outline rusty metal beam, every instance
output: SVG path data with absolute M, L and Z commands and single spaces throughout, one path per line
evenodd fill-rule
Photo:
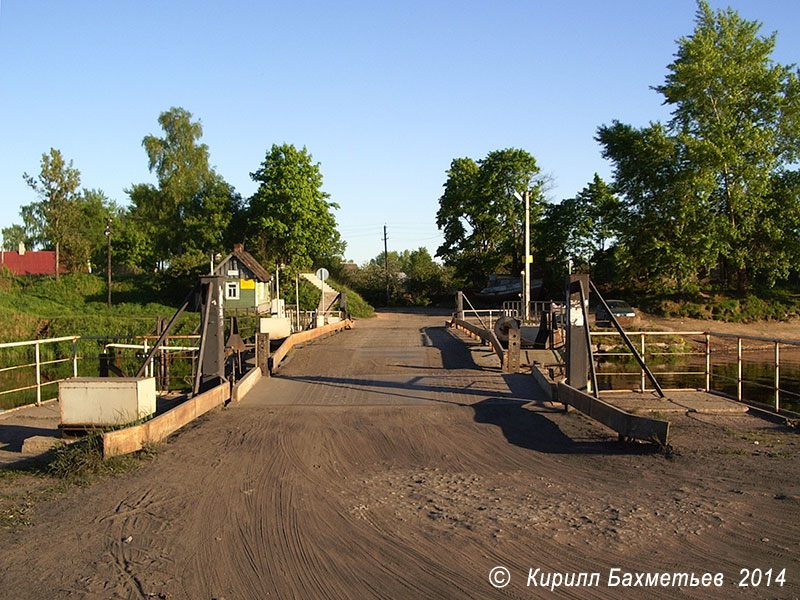
M 504 363 L 504 357 L 505 351 L 493 330 L 485 329 L 461 319 L 455 318 L 452 322 L 455 326 L 459 327 L 468 332 L 491 344 L 495 352 L 499 358 L 502 366 Z
M 572 406 L 618 433 L 621 439 L 635 439 L 667 446 L 669 438 L 669 422 L 628 413 L 587 393 L 570 386 L 563 382 L 558 382 L 558 400 L 566 405 Z

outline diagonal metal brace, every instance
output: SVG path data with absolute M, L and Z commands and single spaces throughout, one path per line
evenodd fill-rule
M 135 376 L 141 378 L 144 374 L 147 366 L 170 332 L 177 320 L 189 304 L 198 288 L 197 283 L 186 297 L 151 349 Z
M 656 391 L 662 399 L 665 395 L 656 379 L 617 320 L 611 310 L 590 278 L 589 282 L 591 289 L 596 295 L 600 301 L 609 316 L 612 323 L 635 358 L 648 377 Z

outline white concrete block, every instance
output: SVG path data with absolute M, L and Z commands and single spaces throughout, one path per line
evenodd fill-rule
M 156 412 L 156 394 L 155 377 L 129 377 L 123 378 L 72 378 L 59 383 L 59 401 L 62 425 L 78 425 L 109 426 L 125 424 L 150 416 Z

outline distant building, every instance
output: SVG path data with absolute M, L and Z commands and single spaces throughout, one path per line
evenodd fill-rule
M 55 275 L 55 251 L 26 251 L 24 244 L 20 243 L 18 251 L 8 251 L 2 250 L 0 253 L 0 264 L 11 270 L 16 275 Z M 59 268 L 61 273 L 67 273 L 63 265 Z
M 347 262 L 343 262 L 341 266 L 342 271 L 349 274 L 356 274 L 359 270 L 359 266 L 353 262 L 349 261 Z
M 269 284 L 272 275 L 250 254 L 243 250 L 243 244 L 234 244 L 234 251 L 221 260 L 214 270 L 214 275 L 220 275 L 224 277 L 224 308 L 232 308 L 255 309 L 261 312 L 269 312 L 270 295 Z

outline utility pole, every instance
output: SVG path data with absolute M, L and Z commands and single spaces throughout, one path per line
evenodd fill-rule
M 107 238 L 107 303 L 109 309 L 112 305 L 111 286 L 112 277 L 111 268 L 111 224 L 112 220 L 109 216 L 107 219 L 107 225 L 104 233 Z
M 388 306 L 390 302 L 390 279 L 388 261 L 388 242 L 387 227 L 388 226 L 384 225 L 384 235 L 383 239 L 384 243 L 384 258 L 385 266 L 386 288 L 386 305 Z
M 524 192 L 525 208 L 525 252 L 524 265 L 523 300 L 524 304 L 523 311 L 523 322 L 528 322 L 530 319 L 530 254 L 530 191 Z
M 524 269 L 521 273 L 522 277 L 522 319 L 523 323 L 530 320 L 530 243 L 530 192 L 526 190 L 522 196 L 516 191 L 512 192 L 519 202 L 524 202 L 525 214 L 524 251 Z

